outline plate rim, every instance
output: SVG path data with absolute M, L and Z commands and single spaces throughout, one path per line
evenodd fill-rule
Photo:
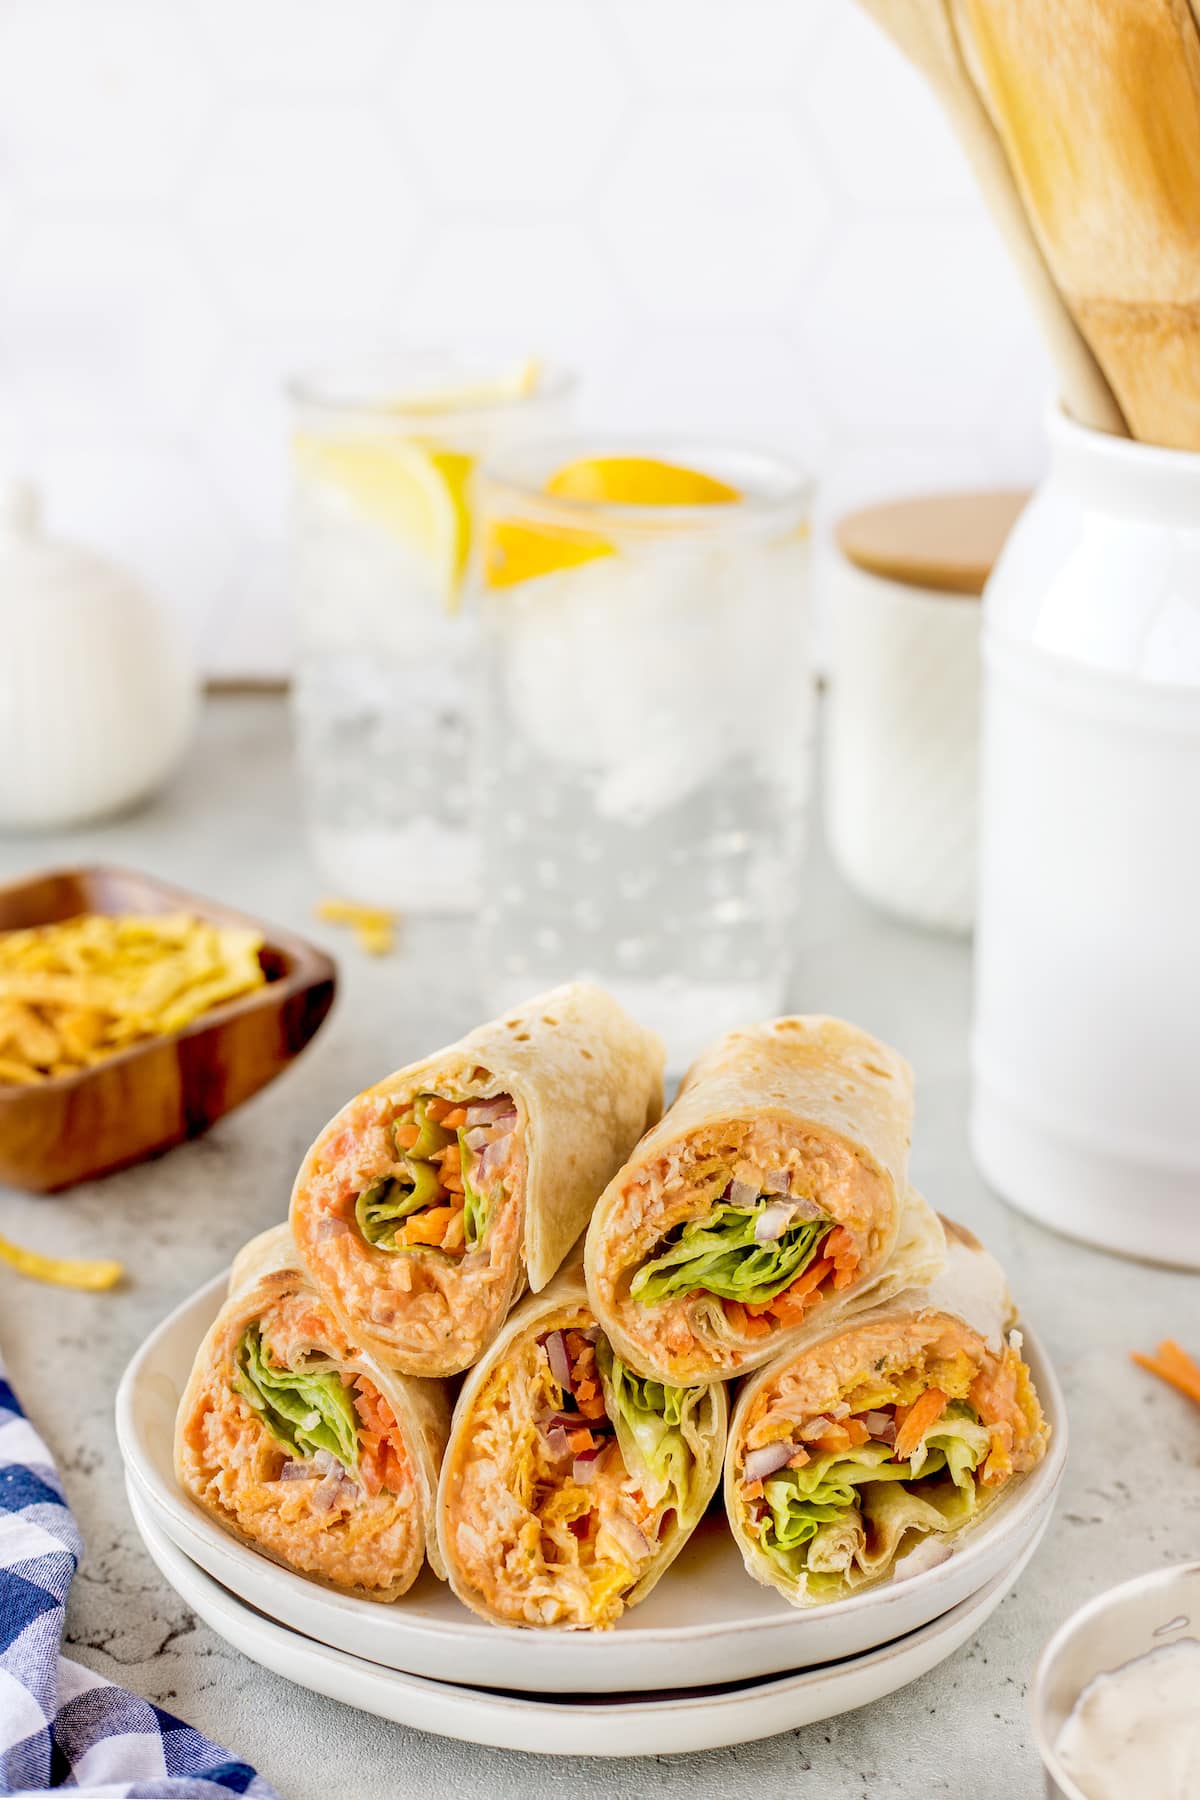
M 142 1340 L 124 1369 L 114 1403 L 116 1434 L 123 1465 L 133 1469 L 149 1497 L 168 1515 L 179 1519 L 194 1532 L 219 1534 L 221 1548 L 236 1556 L 252 1557 L 266 1579 L 303 1584 L 304 1593 L 354 1617 L 367 1605 L 378 1613 L 378 1604 L 322 1587 L 266 1557 L 223 1530 L 175 1481 L 164 1482 L 152 1460 L 141 1455 L 132 1406 L 142 1373 L 164 1339 L 201 1303 L 219 1302 L 227 1289 L 229 1270 L 225 1269 L 180 1301 Z M 795 1630 L 798 1620 L 815 1616 L 847 1618 L 869 1611 L 883 1612 L 925 1589 L 937 1586 L 949 1563 L 942 1563 L 899 1582 L 888 1581 L 816 1609 L 799 1609 L 783 1601 L 784 1611 L 676 1626 L 639 1626 L 636 1616 L 607 1633 L 559 1631 L 536 1634 L 553 1637 L 561 1653 L 572 1638 L 585 1637 L 593 1649 L 599 1639 L 616 1646 L 607 1654 L 616 1658 L 635 1635 L 641 1645 L 660 1646 Z M 1043 1461 L 1023 1480 L 1003 1514 L 982 1520 L 953 1558 L 960 1573 L 964 1559 L 982 1560 L 987 1540 L 998 1524 L 1018 1532 L 1020 1521 L 1043 1505 L 1050 1516 L 1070 1449 L 1067 1410 L 1059 1379 L 1035 1329 L 1022 1318 L 1017 1324 L 1037 1364 L 1036 1387 L 1052 1431 L 1049 1451 Z M 418 1634 L 455 1642 L 465 1636 L 483 1646 L 527 1642 L 531 1629 L 479 1620 L 463 1606 L 461 1619 L 442 1620 L 405 1610 L 399 1605 L 408 1628 Z M 781 1599 L 746 1572 L 747 1604 L 761 1596 Z M 884 1643 L 904 1634 L 885 1634 Z
M 576 1702 L 586 1700 L 587 1719 L 619 1721 L 623 1718 L 667 1715 L 734 1708 L 748 1700 L 794 1693 L 844 1679 L 899 1659 L 966 1624 L 978 1622 L 979 1629 L 1019 1579 L 1041 1545 L 1049 1520 L 1045 1521 L 1032 1540 L 985 1585 L 942 1614 L 910 1632 L 856 1654 L 807 1668 L 754 1678 L 739 1686 L 717 1685 L 701 1691 L 637 1690 L 637 1699 L 615 1701 L 606 1695 L 553 1695 L 468 1686 L 394 1669 L 321 1642 L 273 1619 L 225 1587 L 190 1558 L 146 1512 L 145 1503 L 126 1490 L 135 1524 L 149 1554 L 151 1539 L 168 1562 L 186 1564 L 189 1577 L 201 1590 L 212 1590 L 214 1610 L 247 1619 L 252 1629 L 287 1641 L 308 1659 L 362 1672 L 391 1686 L 452 1699 L 480 1711 L 496 1710 L 528 1719 L 544 1716 L 562 1719 L 578 1709 Z M 186 1604 L 193 1604 L 160 1567 L 163 1577 Z M 261 1667 L 251 1653 L 235 1643 L 240 1652 Z

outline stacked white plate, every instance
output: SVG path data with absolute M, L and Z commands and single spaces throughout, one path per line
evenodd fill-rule
M 970 1639 L 1017 1580 L 1049 1522 L 1066 1455 L 1066 1412 L 1056 1378 L 1033 1333 L 1024 1327 L 1025 1350 L 1053 1432 L 1048 1456 L 1031 1475 L 1004 1494 L 942 1564 L 820 1609 L 801 1613 L 749 1579 L 722 1518 L 709 1517 L 648 1599 L 609 1633 L 561 1633 L 491 1627 L 470 1614 L 427 1570 L 403 1601 L 387 1606 L 341 1596 L 282 1569 L 228 1536 L 177 1487 L 172 1470 L 173 1421 L 197 1346 L 225 1297 L 224 1277 L 203 1288 L 158 1327 L 131 1361 L 117 1396 L 117 1427 L 133 1519 L 164 1578 L 211 1628 L 258 1663 L 313 1690 L 402 1724 L 493 1746 L 556 1754 L 626 1756 L 701 1750 L 765 1737 L 868 1704 L 928 1672 Z

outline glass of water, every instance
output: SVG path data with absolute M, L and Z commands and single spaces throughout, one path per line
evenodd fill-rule
M 489 462 L 484 481 L 481 565 L 483 649 L 477 780 L 484 891 L 479 920 L 482 981 L 496 1009 L 555 981 L 586 975 L 599 981 L 665 1038 L 673 1071 L 722 1030 L 778 1013 L 784 1003 L 810 784 L 814 701 L 806 613 L 810 483 L 776 457 L 702 445 L 527 444 Z
M 469 816 L 470 700 L 477 652 L 478 619 L 467 595 L 476 543 L 476 473 L 481 457 L 561 424 L 569 387 L 567 377 L 529 361 L 502 364 L 431 352 L 368 361 L 299 378 L 292 383 L 292 572 L 299 621 L 293 716 L 312 848 L 321 872 L 339 895 L 409 910 L 456 911 L 478 902 L 477 853 Z

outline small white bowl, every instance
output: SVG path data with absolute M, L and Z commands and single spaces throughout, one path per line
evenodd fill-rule
M 1047 1773 L 1046 1790 L 1049 1800 L 1086 1800 L 1086 1796 L 1062 1767 L 1055 1748 L 1061 1730 L 1086 1686 L 1101 1674 L 1120 1668 L 1134 1659 L 1189 1637 L 1200 1637 L 1200 1561 L 1145 1574 L 1108 1590 L 1072 1614 L 1048 1642 L 1036 1669 L 1031 1698 L 1035 1740 Z

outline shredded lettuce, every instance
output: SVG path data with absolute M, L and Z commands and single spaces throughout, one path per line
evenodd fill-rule
M 627 1469 L 641 1476 L 652 1499 L 659 1504 L 666 1498 L 683 1519 L 696 1515 L 695 1492 L 699 1484 L 702 1446 L 699 1414 L 706 1393 L 703 1387 L 679 1388 L 636 1376 L 614 1353 L 603 1336 L 597 1342 L 597 1356 L 606 1406 Z
M 465 1142 L 465 1132 L 460 1128 L 458 1135 L 461 1155 L 460 1160 L 464 1193 L 464 1243 L 467 1250 L 476 1249 L 481 1242 L 488 1227 L 494 1194 L 482 1195 L 474 1188 L 468 1174 L 471 1154 Z
M 673 1230 L 665 1250 L 641 1267 L 631 1285 L 631 1294 L 645 1306 L 698 1290 L 746 1304 L 762 1304 L 780 1294 L 807 1268 L 834 1222 L 826 1218 L 797 1220 L 776 1241 L 756 1242 L 755 1224 L 767 1206 L 780 1197 L 764 1195 L 750 1208 L 720 1203 L 708 1214 Z
M 969 1405 L 955 1401 L 933 1425 L 907 1462 L 896 1462 L 889 1446 L 875 1439 L 852 1450 L 823 1454 L 798 1469 L 784 1468 L 764 1480 L 765 1507 L 759 1539 L 762 1548 L 795 1580 L 811 1569 L 829 1568 L 832 1543 L 844 1548 L 848 1533 L 864 1546 L 863 1515 L 877 1536 L 882 1529 L 893 1543 L 906 1528 L 941 1529 L 961 1523 L 975 1509 L 976 1489 L 973 1474 L 989 1453 L 990 1435 Z M 889 1489 L 889 1484 L 920 1483 L 916 1489 Z
M 404 1173 L 378 1177 L 359 1194 L 355 1204 L 355 1218 L 363 1238 L 377 1248 L 401 1253 L 411 1247 L 397 1240 L 397 1229 L 409 1216 L 445 1201 L 439 1172 L 428 1159 L 451 1142 L 455 1134 L 428 1117 L 428 1096 L 419 1096 L 414 1103 L 412 1117 L 420 1135 L 410 1149 L 398 1155 Z M 476 1249 L 484 1237 L 490 1217 L 494 1195 L 483 1195 L 472 1187 L 467 1173 L 471 1159 L 462 1128 L 457 1131 L 463 1177 L 465 1250 Z
M 308 1373 L 279 1368 L 269 1361 L 259 1325 L 252 1325 L 244 1332 L 236 1351 L 233 1385 L 259 1415 L 270 1433 L 299 1459 L 308 1460 L 320 1449 L 331 1453 L 346 1469 L 355 1470 L 358 1462 L 358 1422 L 350 1394 L 337 1371 Z

